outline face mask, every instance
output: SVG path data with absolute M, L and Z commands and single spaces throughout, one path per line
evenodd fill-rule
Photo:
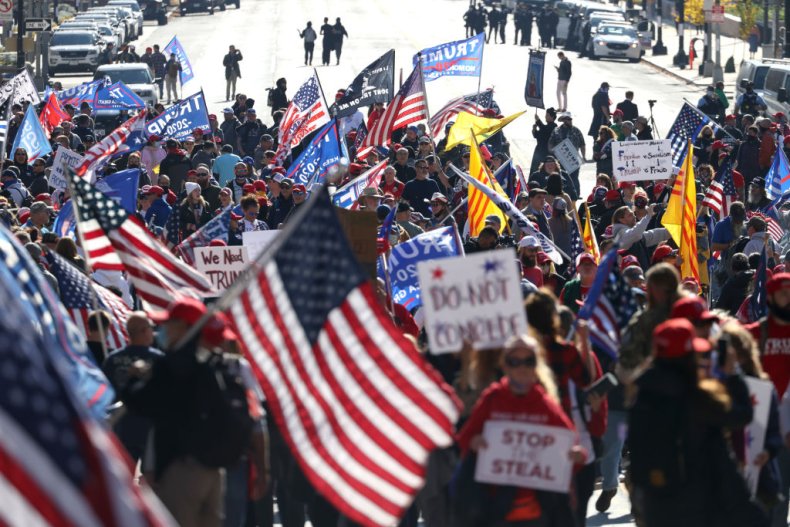
M 166 327 L 162 325 L 155 334 L 155 338 L 154 338 L 156 346 L 161 350 L 167 349 L 167 344 L 168 340 L 167 336 Z
M 790 307 L 781 307 L 775 304 L 770 301 L 767 301 L 767 306 L 772 315 L 781 320 L 785 322 L 790 322 Z

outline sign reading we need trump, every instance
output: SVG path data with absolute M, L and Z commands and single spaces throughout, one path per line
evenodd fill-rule
M 220 292 L 225 290 L 233 284 L 238 276 L 245 270 L 248 264 L 247 248 L 242 246 L 210 246 L 195 248 L 195 266 L 198 271 L 205 275 L 215 289 Z
M 510 249 L 417 263 L 417 269 L 423 305 L 425 309 L 426 329 L 432 353 L 444 353 L 460 351 L 466 339 L 475 349 L 488 349 L 502 346 L 512 336 L 527 332 L 527 322 L 523 305 L 515 251 Z
M 483 435 L 487 446 L 478 450 L 475 475 L 475 480 L 479 482 L 566 493 L 569 489 L 572 472 L 572 462 L 569 457 L 569 453 L 575 442 L 575 432 L 564 428 L 509 421 L 487 421 L 484 426 Z

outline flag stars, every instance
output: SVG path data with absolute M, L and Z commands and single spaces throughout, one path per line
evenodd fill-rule
M 485 260 L 483 267 L 485 273 L 494 272 L 500 270 L 501 265 L 501 261 L 495 260 Z

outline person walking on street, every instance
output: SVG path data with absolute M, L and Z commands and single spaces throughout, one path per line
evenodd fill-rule
M 320 34 L 323 36 L 322 41 L 322 66 L 329 66 L 331 53 L 334 48 L 334 29 L 332 25 L 328 23 L 328 17 L 324 17 L 324 22 L 320 29 Z
M 336 57 L 337 65 L 339 65 L 339 63 L 342 51 L 343 42 L 343 38 L 349 36 L 344 26 L 342 25 L 340 17 L 337 17 L 335 25 L 333 26 L 334 38 L 334 49 Z
M 166 64 L 166 71 L 165 80 L 168 99 L 168 104 L 179 99 L 178 88 L 178 80 L 182 67 L 176 58 L 175 54 L 171 54 L 169 59 Z
M 232 45 L 230 45 L 228 54 L 226 54 L 223 60 L 223 66 L 225 67 L 226 89 L 226 100 L 229 101 L 235 99 L 236 95 L 236 87 L 237 79 L 241 77 L 239 62 L 244 59 L 241 52 Z
M 592 98 L 593 118 L 588 134 L 593 138 L 597 137 L 601 126 L 608 125 L 611 119 L 610 108 L 611 103 L 608 95 L 609 85 L 607 82 L 603 82 L 598 90 Z
M 164 98 L 163 86 L 166 70 L 165 66 L 167 62 L 165 55 L 160 50 L 159 45 L 153 45 L 153 53 L 151 56 L 151 65 L 156 82 L 159 88 L 159 95 L 160 99 Z
M 502 44 L 506 44 L 506 38 L 505 34 L 507 22 L 507 17 L 508 15 L 504 8 L 501 12 L 498 25 L 499 35 Z
M 558 105 L 558 111 L 563 112 L 567 111 L 567 92 L 568 84 L 572 74 L 572 69 L 571 62 L 563 52 L 558 52 L 558 56 L 560 60 L 559 66 L 555 66 L 558 73 L 557 93 Z
M 312 65 L 313 54 L 315 42 L 317 38 L 317 35 L 315 31 L 312 27 L 312 22 L 308 21 L 304 30 L 299 32 L 299 36 L 304 40 L 304 48 L 305 52 L 304 65 Z

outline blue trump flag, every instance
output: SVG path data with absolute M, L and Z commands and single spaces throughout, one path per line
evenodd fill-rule
M 145 102 L 132 90 L 122 82 L 120 81 L 116 83 L 96 90 L 92 104 L 94 110 L 125 110 L 142 109 L 146 107 Z
M 394 246 L 388 259 L 392 290 L 392 297 L 394 301 L 411 310 L 421 305 L 421 297 L 417 273 L 417 262 L 446 258 L 461 255 L 462 252 L 453 226 L 448 226 L 422 234 Z
M 202 90 L 197 93 L 170 107 L 164 112 L 146 124 L 147 135 L 157 135 L 161 137 L 182 140 L 191 135 L 194 129 L 199 128 L 206 132 L 210 130 L 207 108 Z
M 194 73 L 191 64 L 183 47 L 177 37 L 175 35 L 162 52 L 166 54 L 174 54 L 182 69 L 179 73 L 180 77 L 180 82 L 182 85 L 186 83 L 194 77 Z
M 62 105 L 71 104 L 78 108 L 82 102 L 87 102 L 92 104 L 97 91 L 108 83 L 106 79 L 100 79 L 87 82 L 71 88 L 58 92 L 58 99 Z
M 25 115 L 13 144 L 12 151 L 14 151 L 18 148 L 24 148 L 28 154 L 28 158 L 31 162 L 52 152 L 52 148 L 41 125 L 31 103 L 27 109 Z
M 140 173 L 140 169 L 134 168 L 114 173 L 96 182 L 95 186 L 107 196 L 114 200 L 130 214 L 134 214 L 136 212 L 138 184 Z
M 477 76 L 481 74 L 482 61 L 485 39 L 485 35 L 481 33 L 468 39 L 450 42 L 421 50 L 423 75 L 425 82 L 434 80 L 444 76 Z M 413 65 L 417 66 L 418 54 L 413 57 Z
M 287 173 L 287 177 L 293 179 L 295 183 L 305 185 L 309 191 L 313 185 L 323 184 L 328 170 L 339 163 L 341 157 L 349 157 L 344 143 L 338 140 L 336 119 L 333 119 L 319 131 L 295 161 L 290 166 Z
M 74 239 L 76 238 L 75 228 L 76 224 L 73 211 L 73 205 L 71 200 L 64 203 L 53 223 L 53 231 L 60 237 L 68 237 Z
M 790 165 L 786 156 L 782 148 L 777 148 L 772 164 L 765 177 L 765 189 L 768 198 L 774 201 L 774 206 L 778 206 L 786 199 L 785 196 L 790 190 Z
M 126 139 L 113 156 L 115 158 L 142 150 L 146 143 L 146 134 L 145 130 L 146 124 L 144 119 L 137 119 L 134 122 Z

